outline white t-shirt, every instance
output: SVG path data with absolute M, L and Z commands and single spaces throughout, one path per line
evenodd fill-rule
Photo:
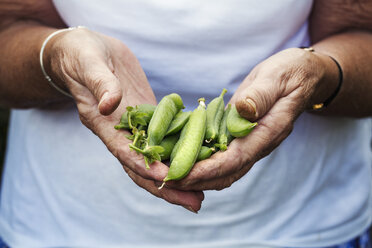
M 371 223 L 372 204 L 371 187 L 371 119 L 358 119 L 315 116 L 305 113 L 299 117 L 290 136 L 268 156 L 255 164 L 251 171 L 229 188 L 222 191 L 208 191 L 199 214 L 194 214 L 153 196 L 132 182 L 116 159 L 93 133 L 81 124 L 75 107 L 55 110 L 12 110 L 5 171 L 0 204 L 0 236 L 13 247 L 122 247 L 161 248 L 261 247 L 265 246 L 318 247 L 341 243 L 358 235 Z M 89 28 L 118 38 L 128 45 L 140 61 L 158 99 L 172 92 L 180 93 L 189 109 L 196 107 L 196 99 L 203 96 L 210 100 L 225 87 L 229 90 L 228 99 L 243 79 L 255 65 L 274 53 L 286 48 L 308 45 L 307 21 L 312 5 L 311 0 L 260 0 L 203 1 L 189 0 L 168 1 L 68 0 L 54 0 L 55 4 L 62 17 L 69 26 L 83 25 Z

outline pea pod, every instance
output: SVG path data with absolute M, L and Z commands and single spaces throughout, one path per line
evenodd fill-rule
M 235 137 L 243 137 L 249 134 L 257 124 L 256 122 L 252 123 L 244 118 L 240 116 L 235 106 L 236 105 L 232 106 L 227 118 L 227 128 L 231 135 Z
M 199 99 L 199 105 L 192 113 L 187 124 L 187 128 L 186 128 L 182 142 L 179 147 L 175 156 L 172 161 L 167 175 L 164 179 L 164 183 L 170 180 L 179 180 L 183 178 L 188 174 L 195 162 L 197 158 L 201 148 L 205 134 L 206 126 L 206 113 L 204 99 Z
M 148 126 L 148 145 L 151 146 L 159 145 L 163 139 L 174 117 L 179 111 L 180 109 L 184 108 L 182 100 L 180 96 L 175 93 L 166 96 L 162 98 L 162 99 L 157 106 L 152 117 L 150 122 Z
M 126 110 L 121 117 L 120 122 L 119 124 L 115 126 L 115 129 L 130 129 L 137 128 L 141 125 L 143 127 L 147 126 L 149 123 L 155 110 L 156 106 L 149 104 L 141 104 L 134 107 L 128 106 Z
M 220 124 L 219 130 L 218 143 L 215 144 L 216 147 L 223 151 L 227 150 L 227 145 L 232 141 L 233 137 L 230 133 L 227 128 L 227 119 L 228 115 L 231 110 L 231 104 L 228 104 L 228 106 L 224 112 L 224 114 Z
M 188 126 L 188 121 L 185 126 L 184 126 L 182 130 L 179 138 L 177 142 L 174 147 L 170 156 L 170 161 L 172 162 L 174 157 L 175 157 L 179 148 L 182 143 L 185 136 L 186 131 Z
M 179 135 L 177 134 L 175 135 L 173 135 L 165 137 L 162 141 L 159 146 L 163 147 L 164 151 L 160 153 L 161 161 L 167 160 L 169 159 L 173 149 L 175 146 L 175 145 L 179 139 Z
M 196 161 L 201 161 L 209 158 L 215 150 L 214 147 L 212 147 L 202 146 L 199 153 L 197 158 Z
M 146 146 L 142 149 L 136 147 L 132 144 L 129 145 L 131 149 L 135 150 L 136 152 L 144 155 L 145 164 L 147 169 L 150 169 L 149 164 L 150 164 L 157 160 L 161 160 L 160 154 L 164 151 L 163 147 L 159 146 L 165 135 L 172 120 L 176 114 L 182 108 L 184 108 L 183 103 L 181 97 L 177 94 L 173 93 L 164 97 L 163 97 L 155 109 L 155 110 L 148 126 L 148 132 Z
M 187 122 L 191 114 L 191 111 L 185 112 L 184 113 L 181 109 L 176 115 L 172 121 L 166 134 L 166 136 L 175 134 L 181 130 Z
M 223 89 L 219 97 L 217 97 L 211 101 L 208 105 L 207 110 L 207 123 L 205 139 L 207 143 L 217 139 L 220 123 L 223 116 L 224 110 L 224 106 L 225 106 L 223 97 L 227 91 L 226 89 Z
M 141 113 L 145 113 L 147 115 L 143 116 L 144 121 L 145 120 L 147 126 L 149 124 L 152 117 L 156 108 L 156 106 L 149 104 L 141 104 L 137 106 L 137 111 Z

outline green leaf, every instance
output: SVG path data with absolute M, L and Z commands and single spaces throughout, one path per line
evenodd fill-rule
M 161 157 L 160 157 L 159 153 L 155 153 L 157 152 L 153 153 L 151 158 L 152 158 L 153 161 L 151 162 L 160 161 L 161 161 Z
M 136 117 L 139 118 L 147 117 L 149 115 L 147 113 L 141 112 L 136 112 Z
M 147 125 L 147 122 L 142 118 L 140 118 L 136 117 L 135 120 L 136 126 L 139 124 L 145 126 Z

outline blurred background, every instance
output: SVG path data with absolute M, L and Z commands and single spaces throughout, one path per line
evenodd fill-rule
M 2 174 L 3 169 L 3 165 L 5 150 L 7 134 L 8 123 L 9 117 L 9 110 L 7 109 L 0 108 L 0 173 Z M 0 184 L 1 182 L 1 178 L 3 177 L 0 177 Z

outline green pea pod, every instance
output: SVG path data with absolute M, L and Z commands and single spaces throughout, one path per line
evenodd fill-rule
M 142 104 L 138 105 L 138 112 L 144 113 L 148 114 L 147 115 L 143 117 L 147 125 L 149 124 L 152 117 L 156 108 L 156 106 L 155 105 L 147 104 Z
M 201 161 L 209 158 L 215 150 L 213 147 L 202 146 L 197 158 L 196 161 Z
M 257 122 L 253 123 L 240 116 L 235 106 L 236 105 L 232 106 L 227 118 L 227 128 L 231 135 L 235 137 L 243 137 L 249 134 L 257 124 Z
M 172 162 L 177 153 L 177 152 L 179 148 L 182 143 L 185 136 L 186 131 L 188 126 L 188 121 L 185 126 L 184 126 L 182 130 L 179 138 L 177 142 L 174 147 L 170 156 L 170 162 Z
M 173 149 L 175 146 L 175 145 L 179 139 L 179 135 L 177 134 L 175 135 L 173 135 L 165 137 L 162 141 L 159 146 L 163 147 L 164 151 L 160 153 L 161 161 L 167 160 L 169 159 Z
M 227 91 L 226 89 L 223 89 L 219 97 L 217 97 L 211 101 L 208 105 L 207 110 L 207 123 L 205 139 L 207 143 L 217 139 L 220 123 L 223 116 L 225 106 L 223 97 Z
M 227 128 L 227 119 L 228 115 L 231 110 L 231 104 L 228 104 L 228 105 L 225 111 L 224 110 L 224 114 L 220 124 L 219 130 L 218 143 L 215 144 L 216 147 L 223 151 L 227 150 L 227 148 L 228 144 L 232 141 L 233 137 L 230 133 Z
M 114 127 L 116 128 L 114 129 L 129 129 L 138 128 L 139 125 L 146 126 L 148 125 L 151 119 L 153 114 L 156 107 L 156 106 L 149 104 L 141 104 L 139 105 L 138 105 L 134 108 L 130 106 L 128 106 L 126 110 L 121 117 L 120 123 Z
M 176 115 L 172 121 L 168 130 L 166 134 L 166 136 L 175 134 L 181 130 L 187 122 L 191 114 L 191 111 L 185 112 L 184 113 L 181 109 Z
M 168 175 L 164 178 L 164 182 L 171 180 L 179 180 L 185 177 L 189 172 L 193 166 L 197 158 L 201 148 L 205 134 L 206 126 L 206 113 L 204 99 L 199 99 L 199 106 L 192 113 L 189 119 L 182 142 L 179 147 L 176 154 L 171 163 L 169 168 Z
M 162 98 L 162 99 L 157 106 L 152 117 L 150 122 L 148 126 L 148 145 L 151 146 L 159 145 L 163 139 L 174 117 L 180 110 L 180 109 L 184 108 L 183 103 L 181 97 L 177 94 L 173 93 L 166 96 Z

